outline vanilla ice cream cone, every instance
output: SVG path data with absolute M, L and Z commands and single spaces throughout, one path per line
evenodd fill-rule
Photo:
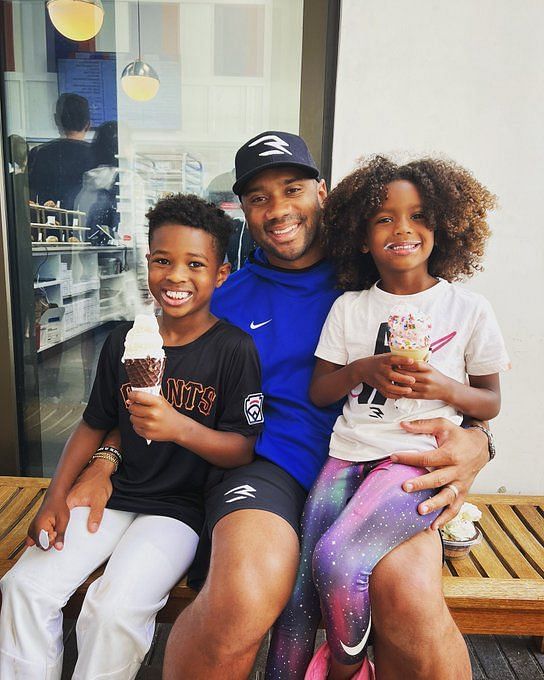
M 132 390 L 145 392 L 158 396 L 161 390 L 162 377 L 164 373 L 166 357 L 163 348 L 163 341 L 159 331 L 157 320 L 154 316 L 142 315 L 137 315 L 132 329 L 127 333 L 125 340 L 125 350 L 122 358 L 131 386 Z M 148 446 L 151 440 L 146 439 Z

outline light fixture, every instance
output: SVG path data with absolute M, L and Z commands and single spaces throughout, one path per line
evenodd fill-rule
M 85 41 L 90 39 L 97 35 L 102 26 L 104 17 L 104 11 L 101 0 L 47 0 L 47 9 L 51 20 L 54 26 L 61 34 L 70 39 L 76 41 Z
M 152 67 L 141 59 L 140 13 L 140 4 L 138 0 L 137 9 L 138 49 L 138 59 L 129 63 L 124 69 L 122 74 L 121 81 L 124 92 L 132 99 L 138 101 L 147 101 L 152 99 L 158 92 L 160 85 L 160 81 L 157 73 Z

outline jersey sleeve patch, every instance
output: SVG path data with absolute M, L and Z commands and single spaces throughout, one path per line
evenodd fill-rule
M 264 423 L 263 405 L 264 397 L 262 393 L 255 393 L 247 396 L 244 401 L 244 412 L 249 425 L 254 425 Z

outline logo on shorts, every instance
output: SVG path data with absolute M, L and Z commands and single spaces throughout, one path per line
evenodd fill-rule
M 247 421 L 249 425 L 259 424 L 264 422 L 263 407 L 263 400 L 264 398 L 262 393 L 255 393 L 247 396 L 244 402 L 244 410 Z
M 228 496 L 230 494 L 237 494 L 224 502 L 228 503 L 249 498 L 255 498 L 256 489 L 249 485 L 245 484 L 245 485 L 238 486 L 226 492 L 225 492 L 224 496 Z

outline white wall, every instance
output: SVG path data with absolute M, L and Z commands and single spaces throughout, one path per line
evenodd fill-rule
M 544 192 L 544 45 L 542 38 L 544 4 L 539 0 L 478 0 L 420 0 L 408 3 L 404 0 L 343 0 L 337 85 L 333 161 L 333 185 L 353 168 L 358 156 L 381 152 L 406 152 L 417 155 L 443 153 L 467 167 L 499 197 L 500 208 L 492 217 L 493 236 L 485 260 L 486 270 L 466 284 L 491 300 L 502 328 L 514 368 L 502 378 L 503 402 L 502 413 L 493 423 L 498 449 L 497 459 L 480 474 L 473 489 L 492 492 L 503 486 L 511 493 L 542 493 L 544 489 L 544 455 L 541 448 L 544 437 L 543 390 L 544 318 L 541 292 L 544 269 L 544 222 L 541 210 Z

